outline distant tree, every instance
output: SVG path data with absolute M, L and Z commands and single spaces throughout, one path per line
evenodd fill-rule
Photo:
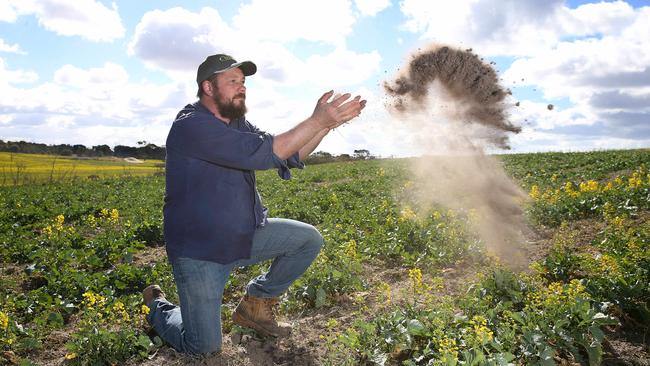
M 154 144 L 149 143 L 145 145 L 137 148 L 137 155 L 136 157 L 144 159 L 154 159 L 165 160 L 166 151 L 164 147 L 158 147 L 158 146 Z M 140 142 L 137 143 L 140 144 Z
M 341 154 L 335 159 L 338 161 L 348 161 L 353 160 L 352 156 L 351 156 L 348 154 Z
M 94 152 L 96 156 L 109 156 L 113 155 L 113 152 L 109 146 L 104 144 L 105 145 L 96 145 L 92 147 L 92 151 Z
M 355 159 L 362 159 L 364 160 L 369 158 L 370 157 L 370 153 L 369 150 L 364 149 L 360 149 L 358 150 L 354 150 L 354 153 Z
M 71 151 L 72 149 L 72 154 L 74 154 L 78 156 L 82 156 L 87 155 L 87 153 L 88 149 L 83 145 L 79 144 L 76 144 L 72 146 Z
M 58 155 L 69 156 L 73 154 L 73 150 L 71 145 L 67 144 L 61 144 L 57 145 L 52 145 L 54 155 Z
M 137 155 L 137 148 L 128 146 L 120 145 L 116 145 L 114 149 L 114 155 L 118 157 L 136 157 Z
M 331 154 L 327 152 L 322 151 L 318 151 L 309 155 L 305 160 L 305 163 L 310 164 L 319 164 L 334 161 L 335 157 Z

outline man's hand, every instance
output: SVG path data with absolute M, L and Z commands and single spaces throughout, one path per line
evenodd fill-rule
M 360 96 L 350 99 L 351 96 L 348 92 L 342 95 L 336 95 L 332 98 L 334 91 L 329 91 L 320 97 L 314 110 L 312 116 L 322 128 L 333 129 L 350 120 L 360 115 L 361 111 L 366 106 L 366 100 L 361 100 Z
M 273 152 L 281 159 L 287 159 L 297 151 L 302 160 L 311 153 L 329 131 L 358 116 L 366 105 L 366 101 L 361 99 L 360 95 L 350 100 L 350 93 L 334 96 L 334 91 L 329 91 L 320 97 L 312 115 L 304 121 L 300 123 L 290 130 L 276 136 L 273 141 Z

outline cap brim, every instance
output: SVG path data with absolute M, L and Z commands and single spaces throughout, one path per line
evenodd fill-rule
M 256 73 L 257 69 L 256 65 L 253 62 L 249 61 L 242 61 L 244 62 L 239 62 L 232 65 L 231 66 L 230 68 L 237 67 L 241 69 L 244 74 L 244 76 L 250 76 Z

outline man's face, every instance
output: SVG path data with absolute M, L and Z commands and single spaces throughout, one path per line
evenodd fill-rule
M 245 103 L 246 94 L 245 79 L 242 71 L 238 68 L 233 68 L 217 74 L 216 78 L 211 82 L 215 92 L 213 99 L 221 116 L 232 120 L 244 116 L 247 110 Z

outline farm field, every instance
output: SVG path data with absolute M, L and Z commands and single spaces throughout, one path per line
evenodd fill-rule
M 29 154 L 0 152 L 0 186 L 11 186 L 36 183 L 48 183 L 68 181 L 84 178 L 98 179 L 113 176 L 124 176 L 147 175 L 164 172 L 164 162 L 155 160 L 138 160 L 109 157 L 99 158 L 82 158 L 58 156 L 39 154 Z
M 155 175 L 90 179 L 0 187 L 0 364 L 33 365 L 173 364 L 248 365 L 650 365 L 650 149 L 595 152 L 520 154 L 498 156 L 507 172 L 531 197 L 525 208 L 532 229 L 524 245 L 530 264 L 522 271 L 509 270 L 506 259 L 498 259 L 484 249 L 480 239 L 470 231 L 472 212 L 452 211 L 441 207 L 417 213 L 417 198 L 407 172 L 408 159 L 374 160 L 316 165 L 295 171 L 291 181 L 281 181 L 274 171 L 258 172 L 258 188 L 272 216 L 296 219 L 315 225 L 325 237 L 325 247 L 315 262 L 286 295 L 279 315 L 296 326 L 291 336 L 281 340 L 263 339 L 232 324 L 230 317 L 249 278 L 263 270 L 265 263 L 236 271 L 224 290 L 224 348 L 222 354 L 200 359 L 177 354 L 150 332 L 145 320 L 140 290 L 152 283 L 159 283 L 171 301 L 177 301 L 171 270 L 164 255 L 162 228 L 164 177 Z

